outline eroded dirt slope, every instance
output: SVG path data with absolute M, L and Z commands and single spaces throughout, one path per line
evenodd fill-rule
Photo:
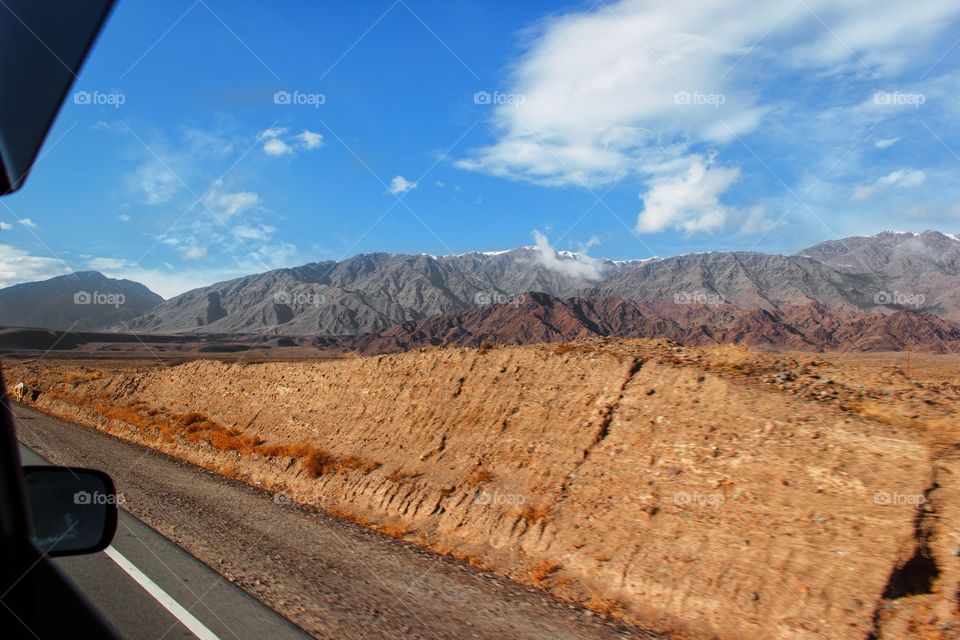
M 166 368 L 99 365 L 95 369 L 41 361 L 16 365 L 7 383 L 23 380 L 40 391 L 35 406 L 292 497 L 652 628 L 697 637 L 742 638 L 953 637 L 960 581 L 956 402 L 960 391 L 955 381 L 913 380 L 898 367 L 850 367 L 809 356 L 763 355 L 740 348 L 686 349 L 665 341 L 590 341 L 569 345 L 433 350 L 320 363 L 225 364 L 206 361 Z

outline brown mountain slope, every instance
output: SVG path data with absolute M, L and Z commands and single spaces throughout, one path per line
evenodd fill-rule
M 613 297 L 557 298 L 541 293 L 527 293 L 517 297 L 517 302 L 477 308 L 434 316 L 420 321 L 402 323 L 375 334 L 317 341 L 324 346 L 337 345 L 367 353 L 393 353 L 426 346 L 452 345 L 477 347 L 485 343 L 509 345 L 569 341 L 595 336 L 626 338 L 665 337 L 686 345 L 741 344 L 756 346 L 767 345 L 795 350 L 827 350 L 868 351 L 912 349 L 940 353 L 960 349 L 960 326 L 928 314 L 904 310 L 888 315 L 861 315 L 851 312 L 831 311 L 819 303 L 785 307 L 779 310 L 743 309 L 728 305 L 716 305 L 636 302 Z

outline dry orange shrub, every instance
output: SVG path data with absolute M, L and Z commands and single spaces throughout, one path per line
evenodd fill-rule
M 310 455 L 312 449 L 309 445 L 297 444 L 284 444 L 280 445 L 264 445 L 258 448 L 258 452 L 267 457 L 292 457 L 297 458 L 306 457 Z
M 94 371 L 67 371 L 64 376 L 64 381 L 70 384 L 90 381 L 102 378 L 102 373 Z
M 388 536 L 401 539 L 405 537 L 408 531 L 405 527 L 400 524 L 386 524 L 378 527 L 378 530 L 382 533 Z
M 258 437 L 243 433 L 240 429 L 224 427 L 202 413 L 194 411 L 180 414 L 168 414 L 172 421 L 166 419 L 166 409 L 148 408 L 144 402 L 138 401 L 128 406 L 117 406 L 97 403 L 92 410 L 108 419 L 120 420 L 138 427 L 156 429 L 156 435 L 144 434 L 150 441 L 158 444 L 163 440 L 173 441 L 178 436 L 197 444 L 205 443 L 220 451 L 236 452 L 242 455 L 258 454 L 267 457 L 291 457 L 301 459 L 304 470 L 313 478 L 334 473 L 346 474 L 351 471 L 359 471 L 367 475 L 383 465 L 379 462 L 352 455 L 339 456 L 310 445 L 289 443 L 267 445 Z M 75 402 L 79 399 L 74 396 L 70 401 Z
M 466 482 L 472 486 L 475 486 L 482 483 L 490 481 L 493 478 L 493 474 L 487 470 L 483 469 L 476 469 L 466 478 Z
M 419 473 L 406 471 L 398 469 L 388 473 L 387 479 L 393 482 L 399 483 L 408 480 L 416 478 L 420 475 Z
M 548 522 L 550 521 L 549 508 L 545 505 L 526 505 L 520 513 L 520 517 L 528 524 L 533 524 L 540 521 Z
M 530 578 L 535 586 L 542 587 L 542 582 L 557 572 L 562 566 L 552 562 L 544 558 L 530 567 Z

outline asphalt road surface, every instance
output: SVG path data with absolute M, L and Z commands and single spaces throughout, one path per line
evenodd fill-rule
M 121 510 L 116 534 L 109 550 L 94 555 L 56 558 L 56 563 L 124 638 L 165 639 L 200 638 L 204 640 L 250 638 L 304 639 L 311 637 L 274 611 L 231 583 L 163 536 L 126 511 Z M 44 465 L 49 463 L 30 449 L 21 445 L 21 457 L 24 465 Z
M 617 625 L 580 607 L 476 569 L 316 511 L 276 501 L 272 495 L 112 436 L 16 405 L 17 429 L 26 464 L 37 462 L 36 454 L 55 464 L 96 468 L 110 473 L 123 500 L 118 534 L 108 553 L 57 561 L 125 638 L 296 638 L 308 633 L 319 638 L 354 639 L 409 638 L 493 638 L 565 640 L 656 637 L 634 628 Z

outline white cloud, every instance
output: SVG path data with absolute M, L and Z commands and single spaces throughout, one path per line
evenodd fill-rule
M 656 179 L 649 190 L 642 195 L 644 207 L 638 218 L 637 231 L 643 233 L 657 232 L 671 227 L 689 232 L 700 231 L 713 231 L 724 227 L 732 210 L 720 203 L 719 198 L 739 177 L 740 171 L 736 168 L 716 167 L 709 161 L 694 157 L 685 172 Z
M 897 170 L 876 180 L 873 184 L 867 185 L 859 186 L 854 189 L 851 197 L 851 201 L 858 202 L 868 199 L 879 192 L 891 187 L 906 188 L 922 185 L 926 178 L 925 171 L 919 170 Z
M 602 243 L 598 235 L 592 235 L 586 242 L 579 244 L 578 250 L 580 253 L 585 254 L 589 251 L 589 249 Z
M 289 131 L 289 129 L 284 127 L 273 127 L 263 130 L 258 137 L 258 139 L 277 138 L 283 135 Z
M 129 279 L 141 283 L 165 298 L 170 298 L 190 290 L 253 273 L 280 267 L 287 267 L 304 262 L 305 258 L 301 256 L 289 245 L 279 243 L 259 249 L 264 255 L 250 255 L 243 259 L 218 261 L 214 267 L 197 267 L 190 263 L 175 267 L 168 262 L 161 262 L 159 268 L 145 267 L 128 260 L 107 258 L 98 258 L 91 261 L 87 268 L 96 268 L 108 277 Z M 262 256 L 270 259 L 265 263 L 261 260 Z
M 874 147 L 878 149 L 885 149 L 892 146 L 901 140 L 901 137 L 896 137 L 892 138 L 882 139 L 877 139 L 874 143 Z
M 322 147 L 324 143 L 324 139 L 321 133 L 312 132 L 308 130 L 305 130 L 294 138 L 299 142 L 301 147 L 306 150 L 312 150 Z
M 34 222 L 33 222 L 31 218 L 23 218 L 19 220 L 19 223 L 25 227 L 32 229 L 35 229 L 39 226 Z
M 132 219 L 129 215 L 125 214 L 119 214 L 117 217 L 118 220 L 122 222 L 128 222 Z
M 237 146 L 235 142 L 215 132 L 196 128 L 191 128 L 184 132 L 185 139 L 194 153 L 223 157 L 230 155 L 235 151 Z
M 199 246 L 188 246 L 181 253 L 184 258 L 190 260 L 196 260 L 204 257 L 207 253 L 207 248 Z
M 257 193 L 248 191 L 232 192 L 223 191 L 223 181 L 218 181 L 203 197 L 203 204 L 221 219 L 228 219 L 247 211 L 258 205 L 260 200 Z
M 63 261 L 58 259 L 31 255 L 27 252 L 11 245 L 0 244 L 0 287 L 5 287 L 20 283 L 47 279 L 72 272 Z
M 297 151 L 310 151 L 324 147 L 324 138 L 322 134 L 307 130 L 293 136 L 288 136 L 289 128 L 281 127 L 273 127 L 265 130 L 258 136 L 258 140 L 264 140 L 263 151 L 268 155 L 276 157 L 293 155 Z
M 159 161 L 150 161 L 137 169 L 133 175 L 128 179 L 130 187 L 142 197 L 145 203 L 155 205 L 166 203 L 175 195 L 180 185 L 176 174 Z
M 454 163 L 461 168 L 546 186 L 603 186 L 632 175 L 642 183 L 654 207 L 637 222 L 640 229 L 662 228 L 678 220 L 686 230 L 715 229 L 744 217 L 730 215 L 716 198 L 737 179 L 736 167 L 705 167 L 697 175 L 695 156 L 718 151 L 735 138 L 754 132 L 775 114 L 782 119 L 791 106 L 780 83 L 786 78 L 799 77 L 806 83 L 838 76 L 883 77 L 917 63 L 918 56 L 960 12 L 960 4 L 921 0 L 906 5 L 898 0 L 837 0 L 710 1 L 698 3 L 696 11 L 674 0 L 623 0 L 553 16 L 529 31 L 525 53 L 514 62 L 504 95 L 523 98 L 477 106 L 491 111 L 496 139 Z M 677 197 L 697 200 L 693 213 L 674 208 Z
M 592 281 L 601 280 L 604 276 L 603 262 L 586 255 L 585 252 L 575 256 L 561 256 L 550 243 L 548 237 L 534 229 L 533 234 L 536 244 L 536 259 L 541 265 L 550 270 L 571 277 Z
M 173 265 L 166 262 L 162 263 L 163 269 L 146 268 L 127 260 L 107 258 L 98 258 L 91 262 L 87 267 L 100 271 L 108 277 L 132 280 L 143 284 L 156 293 L 167 299 L 186 291 L 210 285 L 211 283 L 233 278 L 249 273 L 236 268 L 204 269 L 174 269 Z
M 763 206 L 756 206 L 745 212 L 740 226 L 739 233 L 746 235 L 763 234 L 784 225 L 784 222 L 782 218 L 775 220 L 768 217 L 765 212 Z
M 2 221 L 0 221 L 0 231 L 8 231 L 13 229 L 13 225 L 10 224 Z
M 285 142 L 278 138 L 271 138 L 266 140 L 263 146 L 263 150 L 267 155 L 274 156 L 292 155 L 293 149 Z
M 395 195 L 399 195 L 405 193 L 414 189 L 418 186 L 417 182 L 413 182 L 408 180 L 402 176 L 398 175 L 391 179 L 389 187 L 389 192 Z
M 262 224 L 254 225 L 238 225 L 233 230 L 234 237 L 244 240 L 265 240 L 271 236 L 276 230 L 274 227 Z

